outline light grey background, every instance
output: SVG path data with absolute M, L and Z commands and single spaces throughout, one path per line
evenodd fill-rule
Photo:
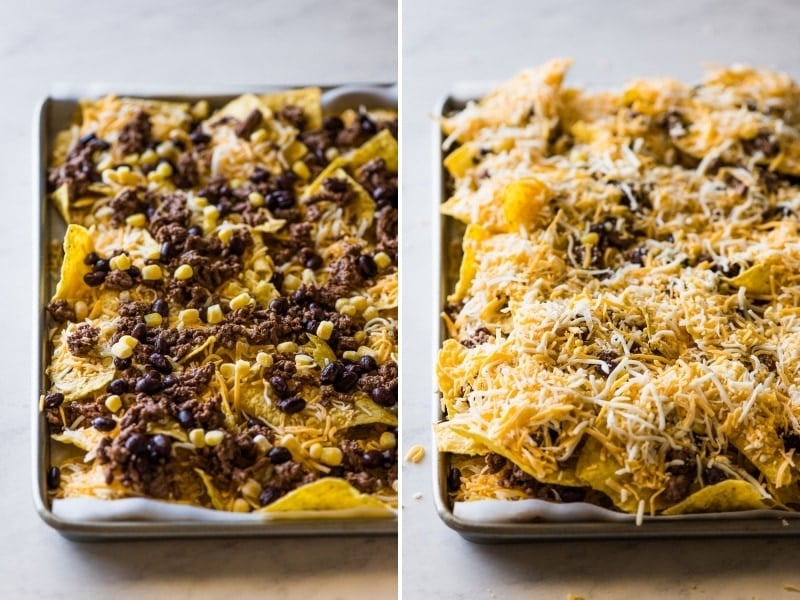
M 38 300 L 33 291 L 32 188 L 32 131 L 35 106 L 56 82 L 83 85 L 102 82 L 129 90 L 141 86 L 212 89 L 217 86 L 394 81 L 397 76 L 397 9 L 395 0 L 328 2 L 324 0 L 248 1 L 226 2 L 207 0 L 155 1 L 34 1 L 0 2 L 0 207 L 0 266 L 3 334 L 0 349 L 1 412 L 0 489 L 0 598 L 14 600 L 21 598 L 295 598 L 308 599 L 396 598 L 396 542 L 395 538 L 218 540 L 88 544 L 69 543 L 39 520 L 32 506 L 29 414 L 34 395 L 31 385 L 32 307 Z
M 587 600 L 631 598 L 753 599 L 798 598 L 785 585 L 800 586 L 800 540 L 746 540 L 547 543 L 484 547 L 464 541 L 440 522 L 434 511 L 431 488 L 434 453 L 430 432 L 433 396 L 433 321 L 435 281 L 432 268 L 437 251 L 432 244 L 433 204 L 432 113 L 452 81 L 504 80 L 520 69 L 563 55 L 577 59 L 569 80 L 574 83 L 618 85 L 638 75 L 664 75 L 699 81 L 704 62 L 743 62 L 780 69 L 800 78 L 800 3 L 789 1 L 717 1 L 683 0 L 667 2 L 571 0 L 497 1 L 467 0 L 403 0 L 403 99 L 402 329 L 404 446 L 420 443 L 429 451 L 423 464 L 403 466 L 403 524 L 402 583 L 404 598 L 563 598 L 569 593 L 584 595 Z

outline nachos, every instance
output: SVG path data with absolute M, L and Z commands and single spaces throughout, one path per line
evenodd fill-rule
M 447 485 L 453 500 L 540 498 L 560 502 L 587 502 L 640 516 L 800 506 L 800 320 L 800 168 L 800 87 L 786 75 L 743 67 L 712 69 L 701 85 L 691 86 L 672 80 L 636 80 L 618 92 L 591 93 L 563 85 L 570 61 L 557 60 L 523 72 L 479 101 L 443 118 L 449 191 L 441 213 L 464 224 L 460 263 L 443 317 L 448 334 L 438 354 L 437 373 L 444 419 L 435 426 L 439 449 L 452 455 Z
M 48 486 L 54 498 L 91 497 L 109 499 L 137 496 L 239 512 L 286 512 L 397 506 L 397 121 L 395 112 L 354 107 L 339 114 L 324 114 L 317 87 L 267 95 L 245 94 L 216 109 L 204 101 L 190 103 L 110 96 L 80 102 L 73 126 L 57 135 L 49 176 L 52 199 L 67 224 L 57 283 L 49 305 L 51 353 L 46 372 L 50 386 L 39 400 L 52 437 Z

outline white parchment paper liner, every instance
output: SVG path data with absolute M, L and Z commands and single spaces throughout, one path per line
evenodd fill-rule
M 252 512 L 248 513 L 240 513 L 221 511 L 200 507 L 141 498 L 132 498 L 113 500 L 104 500 L 92 498 L 53 499 L 52 508 L 53 514 L 59 518 L 70 521 L 89 521 L 102 522 L 125 521 L 160 522 L 190 521 L 197 522 L 250 522 L 257 523 L 266 521 L 287 520 L 370 518 L 391 518 L 396 516 L 395 511 L 387 508 L 363 507 L 335 510 L 303 511 L 290 511 L 271 513 Z

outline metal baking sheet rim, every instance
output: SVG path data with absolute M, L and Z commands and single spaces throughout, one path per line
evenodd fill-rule
M 43 309 L 49 298 L 48 247 L 53 235 L 55 211 L 48 203 L 46 176 L 52 137 L 65 122 L 58 123 L 53 112 L 73 111 L 79 98 L 100 96 L 111 91 L 123 95 L 171 100 L 195 100 L 206 99 L 220 104 L 248 91 L 263 93 L 303 86 L 243 86 L 239 88 L 200 92 L 159 88 L 131 90 L 104 84 L 79 87 L 59 83 L 36 107 L 33 126 L 33 228 L 40 252 L 34 252 L 33 285 L 36 292 L 32 315 L 37 342 L 33 344 L 33 353 L 31 430 L 33 475 L 32 484 L 34 506 L 41 519 L 67 538 L 83 541 L 140 538 L 198 537 L 321 536 L 397 535 L 398 518 L 275 520 L 259 522 L 143 521 L 104 521 L 70 520 L 58 517 L 52 511 L 47 493 L 46 473 L 49 463 L 49 435 L 45 421 L 38 408 L 38 399 L 46 381 L 44 371 L 48 358 L 47 326 Z M 323 109 L 332 110 L 360 106 L 397 108 L 397 84 L 343 84 L 334 86 L 322 86 Z
M 800 536 L 800 513 L 777 513 L 767 518 L 730 518 L 693 515 L 683 519 L 679 517 L 662 520 L 647 517 L 639 527 L 633 522 L 606 522 L 596 521 L 562 522 L 529 521 L 519 522 L 480 522 L 463 519 L 455 515 L 447 493 L 447 475 L 449 463 L 446 453 L 438 452 L 433 467 L 434 501 L 438 515 L 445 524 L 466 539 L 477 543 L 492 543 L 558 540 L 655 538 L 694 538 L 760 536 Z M 434 246 L 439 252 L 438 270 L 439 294 L 433 294 L 435 304 L 433 311 L 435 338 L 434 357 L 446 335 L 440 314 L 448 293 L 448 244 L 453 242 L 454 221 L 440 213 L 439 207 L 446 199 L 443 143 L 444 139 L 438 120 L 433 127 L 434 185 L 433 222 L 439 225 L 433 228 Z M 493 87 L 485 82 L 466 82 L 457 85 L 441 99 L 433 113 L 439 118 L 456 108 L 462 108 L 467 101 L 479 98 Z M 436 391 L 433 400 L 433 422 L 441 422 L 444 416 L 441 409 L 440 396 Z

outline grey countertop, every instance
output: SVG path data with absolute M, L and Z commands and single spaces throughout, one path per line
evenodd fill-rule
M 800 3 L 788 1 L 678 1 L 666 2 L 550 0 L 526 1 L 404 0 L 402 10 L 403 152 L 402 277 L 403 442 L 406 447 L 421 443 L 429 451 L 423 463 L 403 465 L 402 554 L 402 586 L 404 598 L 504 599 L 509 598 L 565 598 L 571 593 L 590 600 L 639 598 L 750 599 L 796 598 L 800 579 L 800 556 L 797 539 L 674 540 L 516 544 L 483 546 L 466 542 L 440 522 L 433 508 L 431 422 L 434 384 L 432 366 L 434 359 L 433 326 L 436 307 L 430 290 L 438 285 L 433 270 L 431 233 L 436 225 L 433 210 L 433 114 L 440 98 L 458 81 L 500 81 L 522 69 L 561 55 L 576 58 L 569 81 L 594 86 L 618 86 L 636 76 L 672 76 L 695 82 L 701 77 L 703 64 L 740 62 L 781 69 L 800 79 Z
M 348 599 L 396 598 L 397 554 L 395 538 L 271 539 L 133 542 L 82 544 L 67 541 L 40 521 L 32 504 L 29 417 L 33 394 L 29 365 L 33 350 L 31 308 L 38 300 L 33 290 L 32 165 L 33 118 L 36 104 L 57 85 L 83 86 L 102 82 L 108 89 L 165 88 L 194 90 L 264 85 L 394 81 L 397 73 L 396 32 L 397 9 L 395 0 L 326 2 L 322 0 L 212 2 L 205 0 L 115 2 L 94 0 L 74 1 L 0 2 L 0 77 L 4 90 L 0 114 L 0 200 L 5 218 L 0 220 L 0 269 L 7 287 L 2 299 L 5 344 L 0 345 L 0 377 L 4 382 L 0 462 L 0 513 L 6 515 L 0 538 L 0 598 L 245 598 Z

